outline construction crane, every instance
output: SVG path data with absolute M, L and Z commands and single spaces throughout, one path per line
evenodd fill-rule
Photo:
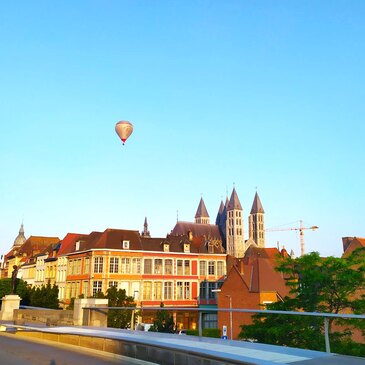
M 265 230 L 269 232 L 272 231 L 286 231 L 290 230 L 299 231 L 300 233 L 300 239 L 301 255 L 302 257 L 305 253 L 304 234 L 304 230 L 309 230 L 309 229 L 313 231 L 317 230 L 319 228 L 318 226 L 304 227 L 303 224 L 302 220 L 300 220 L 300 227 L 288 228 L 277 228 L 267 229 Z

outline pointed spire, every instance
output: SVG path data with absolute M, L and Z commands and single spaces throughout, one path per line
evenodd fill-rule
M 232 210 L 236 209 L 238 210 L 242 210 L 242 207 L 236 191 L 234 187 L 227 207 L 227 210 Z
M 145 217 L 144 225 L 144 229 L 142 233 L 143 238 L 144 237 L 146 237 L 150 238 L 150 233 L 148 229 L 147 217 Z
M 253 203 L 252 208 L 250 214 L 263 213 L 264 213 L 264 209 L 263 208 L 259 197 L 257 192 L 256 192 Z
M 221 201 L 218 213 L 216 219 L 216 225 L 220 225 L 221 219 L 222 219 L 222 215 L 224 211 L 225 206 L 224 205 L 223 201 Z
M 209 216 L 209 215 L 206 208 L 205 204 L 203 200 L 203 198 L 201 198 L 200 201 L 195 217 L 196 219 L 199 218 L 203 218 L 201 217 L 208 218 Z

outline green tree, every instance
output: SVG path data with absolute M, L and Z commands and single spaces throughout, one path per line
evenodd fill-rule
M 27 287 L 27 283 L 23 280 L 21 279 L 17 279 L 16 286 L 16 294 L 22 298 L 21 304 L 25 305 L 29 305 L 29 291 Z M 12 279 L 10 278 L 2 278 L 4 279 L 0 279 L 0 299 L 4 297 L 5 295 L 9 295 L 12 294 Z
M 296 259 L 288 258 L 280 258 L 276 269 L 283 274 L 290 289 L 290 296 L 285 297 L 283 301 L 267 305 L 267 309 L 276 310 L 334 313 L 346 312 L 363 313 L 365 308 L 365 298 L 359 294 L 365 289 L 365 267 L 364 250 L 356 250 L 347 258 L 337 258 L 333 257 L 321 258 L 318 253 L 311 253 Z M 262 314 L 253 315 L 253 325 L 241 325 L 240 339 L 254 339 L 260 342 L 265 343 L 321 350 L 325 350 L 324 337 L 324 323 L 323 318 L 302 316 Z M 360 322 L 329 319 L 329 328 L 331 344 L 331 349 L 342 353 L 361 354 L 365 355 L 365 346 L 351 342 L 351 334 L 354 327 L 361 328 Z M 340 332 L 333 331 L 333 326 L 335 324 L 346 324 L 346 328 Z
M 108 311 L 108 318 L 107 323 L 108 327 L 121 328 L 130 328 L 134 326 L 136 320 L 137 314 L 135 313 L 133 326 L 131 326 L 132 316 L 132 310 L 114 309 L 116 310 L 110 309 Z M 108 304 L 109 307 L 135 307 L 136 305 L 133 297 L 126 295 L 126 291 L 123 289 L 118 289 L 114 286 L 109 288 L 107 292 Z
M 150 327 L 149 331 L 155 332 L 174 333 L 176 332 L 176 327 L 173 318 L 173 316 L 169 314 L 167 310 L 158 310 L 156 313 L 156 318 L 154 321 L 153 326 Z M 163 309 L 164 305 L 162 302 L 159 306 Z

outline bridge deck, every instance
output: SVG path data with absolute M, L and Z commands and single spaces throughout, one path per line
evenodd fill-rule
M 205 355 L 220 361 L 223 359 L 236 363 L 258 365 L 288 364 L 299 365 L 317 365 L 321 364 L 342 365 L 365 365 L 365 359 L 363 358 L 344 356 L 315 351 L 268 345 L 238 341 L 234 341 L 206 338 L 200 338 L 191 336 L 166 334 L 149 332 L 124 330 L 108 328 L 92 327 L 53 327 L 25 326 L 19 326 L 8 324 L 5 326 L 32 331 L 40 331 L 45 333 L 64 334 L 94 337 L 125 341 L 145 345 L 199 355 Z

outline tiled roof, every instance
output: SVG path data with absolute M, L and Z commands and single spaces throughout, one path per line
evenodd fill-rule
M 199 236 L 197 237 L 203 236 L 218 239 L 222 239 L 217 225 L 205 224 L 200 224 L 189 222 L 184 222 L 181 221 L 177 222 L 174 228 L 171 233 L 171 235 L 188 235 L 190 231 L 194 236 Z
M 52 237 L 34 236 L 30 236 L 24 243 L 23 245 L 18 248 L 12 249 L 6 256 L 7 258 L 13 255 L 30 257 L 35 255 L 43 251 L 50 245 L 58 243 L 61 240 L 57 237 Z
M 75 233 L 67 233 L 65 237 L 62 239 L 60 248 L 58 252 L 57 256 L 60 256 L 74 251 L 75 250 L 76 242 L 86 240 L 87 237 L 89 237 L 88 235 Z
M 282 298 L 289 294 L 289 288 L 285 284 L 285 280 L 282 274 L 275 270 L 276 261 L 272 258 L 256 257 L 251 257 L 249 261 L 247 258 L 238 260 L 234 269 L 238 270 L 243 280 L 251 292 L 277 292 Z

